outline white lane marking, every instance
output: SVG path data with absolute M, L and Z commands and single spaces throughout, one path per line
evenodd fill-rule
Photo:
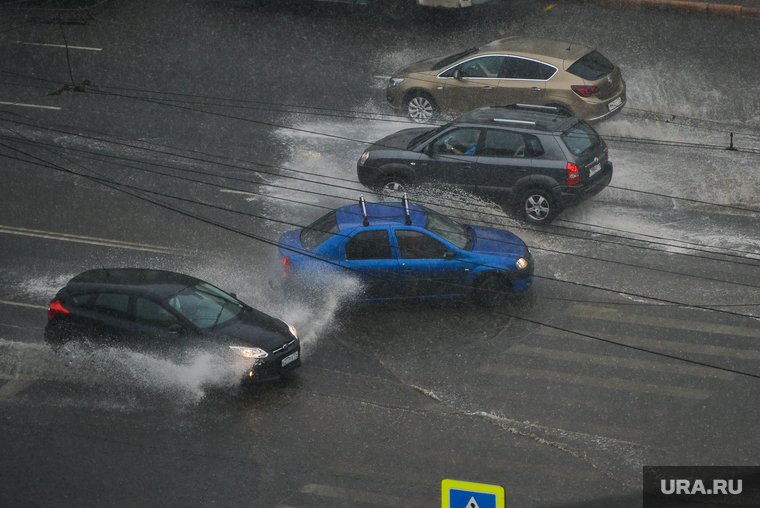
M 17 379 L 15 380 L 11 380 L 1 387 L 0 388 L 0 400 L 4 400 L 9 398 L 14 395 L 22 391 L 31 385 L 36 381 L 34 380 L 29 380 Z
M 46 109 L 55 110 L 60 110 L 62 107 L 56 107 L 39 105 L 29 104 L 14 102 L 6 102 L 0 101 L 0 105 L 11 106 L 27 107 L 32 108 Z
M 575 317 L 581 317 L 614 322 L 635 324 L 669 329 L 694 331 L 706 333 L 756 338 L 760 339 L 760 329 L 756 328 L 733 326 L 688 320 L 677 320 L 653 316 L 644 316 L 626 313 L 620 310 L 586 305 L 575 305 L 567 310 L 565 314 Z
M 301 489 L 302 493 L 351 501 L 384 506 L 404 506 L 402 499 L 398 497 L 355 490 L 316 484 L 308 484 Z
M 76 46 L 44 43 L 38 43 L 18 41 L 13 42 L 24 45 L 28 45 L 50 47 L 63 48 L 81 50 L 97 51 L 101 51 L 101 48 L 85 47 Z
M 508 352 L 520 355 L 551 360 L 573 362 L 611 367 L 672 373 L 689 376 L 715 378 L 726 380 L 734 380 L 737 374 L 711 369 L 707 369 L 701 366 L 689 365 L 675 365 L 660 361 L 639 360 L 614 356 L 593 354 L 528 346 L 521 344 L 509 348 Z
M 612 378 L 608 377 L 602 378 L 543 370 L 492 364 L 483 366 L 477 371 L 486 374 L 494 374 L 511 377 L 521 377 L 533 379 L 540 379 L 560 383 L 565 383 L 632 392 L 636 392 L 698 400 L 708 399 L 713 393 L 709 391 L 697 389 L 680 387 L 663 384 L 643 383 L 620 378 Z
M 48 307 L 39 305 L 31 304 L 16 302 L 5 300 L 0 300 L 0 304 L 8 305 L 12 305 L 32 308 L 43 309 L 48 309 Z
M 641 338 L 610 334 L 601 334 L 597 332 L 586 332 L 603 339 L 610 340 L 623 344 L 660 350 L 715 356 L 745 360 L 760 360 L 760 351 L 747 349 L 730 348 L 705 344 L 697 344 L 674 341 Z M 577 340 L 594 341 L 594 339 L 563 331 L 551 329 L 541 329 L 535 333 L 541 336 L 559 337 Z
M 259 196 L 259 194 L 255 194 L 250 192 L 237 190 L 227 189 L 221 189 L 220 192 L 226 193 L 239 194 L 257 196 Z
M 179 250 L 170 248 L 139 243 L 105 239 L 101 238 L 53 232 L 6 226 L 0 226 L 0 233 L 10 234 L 73 242 L 127 249 L 159 253 L 170 254 L 179 252 Z

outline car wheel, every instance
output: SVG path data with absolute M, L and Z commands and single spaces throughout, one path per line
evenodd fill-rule
M 535 188 L 527 191 L 522 194 L 518 202 L 519 210 L 522 216 L 527 222 L 535 224 L 547 224 L 554 220 L 557 213 L 557 207 L 552 196 L 544 190 Z
M 52 322 L 46 326 L 44 333 L 44 339 L 48 346 L 50 346 L 54 351 L 58 351 L 65 344 L 70 340 L 69 336 L 66 332 L 63 325 L 57 322 Z
M 487 273 L 476 280 L 473 289 L 473 296 L 477 304 L 489 308 L 493 308 L 499 306 L 505 302 L 509 296 L 511 288 L 509 280 L 503 275 L 495 273 Z
M 437 115 L 438 109 L 437 105 L 434 99 L 427 93 L 418 91 L 407 95 L 404 101 L 404 108 L 408 117 L 413 121 L 421 123 L 430 121 Z
M 408 184 L 405 179 L 394 175 L 395 176 L 387 176 L 380 181 L 379 189 L 382 195 L 392 197 L 399 197 L 408 191 Z

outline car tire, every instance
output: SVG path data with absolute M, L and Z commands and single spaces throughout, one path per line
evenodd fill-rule
M 52 322 L 47 325 L 43 335 L 45 343 L 55 351 L 57 351 L 70 340 L 64 325 L 56 322 Z
M 500 306 L 510 297 L 511 285 L 507 277 L 497 273 L 490 272 L 478 277 L 473 285 L 473 290 L 472 295 L 476 303 L 481 306 L 488 308 L 494 308 Z
M 532 188 L 523 192 L 517 202 L 518 211 L 525 221 L 532 224 L 549 224 L 555 219 L 558 212 L 558 207 L 554 199 L 548 191 L 538 188 Z
M 399 197 L 404 193 L 408 191 L 409 186 L 408 182 L 405 178 L 395 175 L 387 175 L 379 180 L 377 187 L 380 193 L 384 196 L 395 197 Z
M 435 119 L 438 114 L 438 107 L 435 101 L 427 92 L 417 91 L 406 95 L 403 102 L 403 109 L 407 117 L 413 121 L 419 123 L 424 123 Z

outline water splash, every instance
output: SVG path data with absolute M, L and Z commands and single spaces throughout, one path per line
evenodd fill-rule
M 58 349 L 54 349 L 46 345 L 0 340 L 0 377 L 10 379 L 46 380 L 60 382 L 66 382 L 131 391 L 137 390 L 169 395 L 171 399 L 180 403 L 197 403 L 212 389 L 234 389 L 251 366 L 248 362 L 235 362 L 212 351 L 192 351 L 188 353 L 185 361 L 181 362 L 119 348 L 94 348 L 83 342 L 70 342 Z

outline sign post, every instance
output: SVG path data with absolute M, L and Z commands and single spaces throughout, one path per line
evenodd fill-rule
M 500 486 L 444 479 L 442 482 L 442 508 L 505 508 L 505 497 L 504 488 Z

